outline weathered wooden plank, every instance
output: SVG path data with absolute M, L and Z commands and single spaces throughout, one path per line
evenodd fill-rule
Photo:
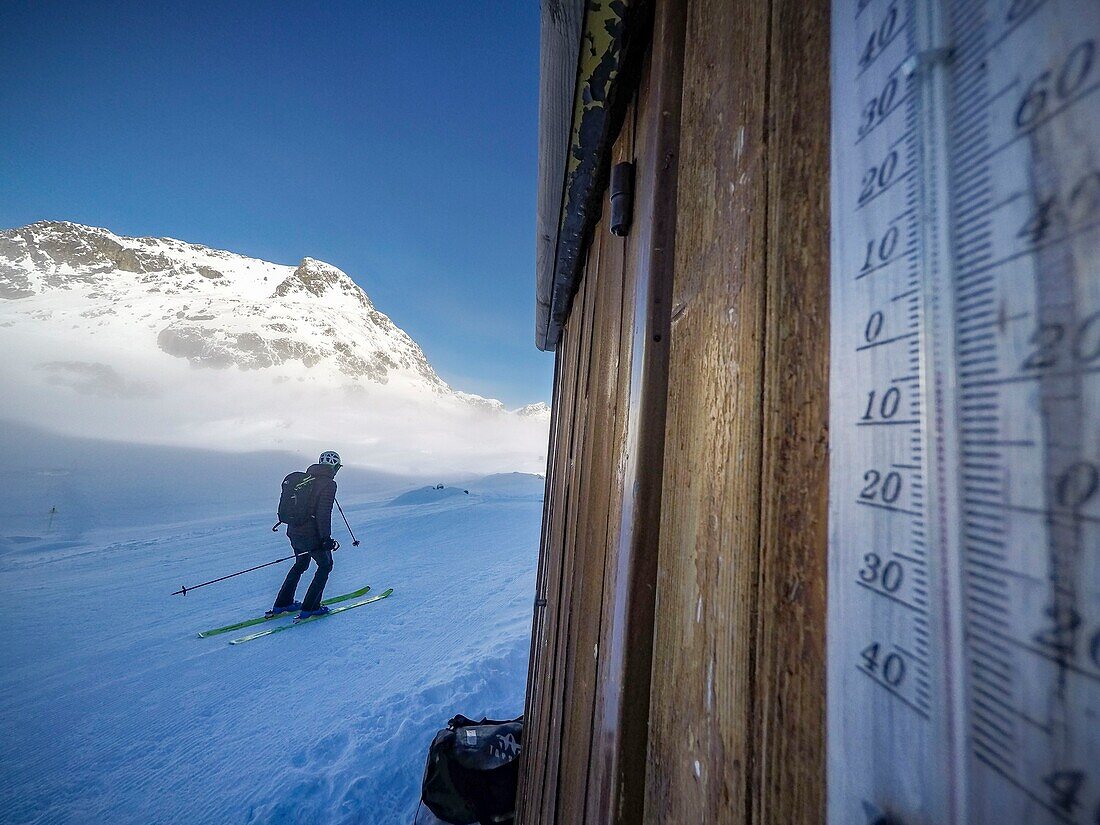
M 538 698 L 542 691 L 546 625 L 545 621 L 548 587 L 554 561 L 549 554 L 539 552 L 532 620 L 531 641 L 525 695 L 525 742 L 528 748 L 539 748 L 543 743 L 534 708 L 542 706 Z M 555 469 L 559 460 L 558 444 L 565 430 L 562 420 L 563 405 L 555 404 L 551 409 L 540 543 L 540 548 L 548 546 L 552 532 L 552 510 L 559 474 Z M 529 785 L 535 777 L 531 762 L 521 762 L 518 780 L 517 798 L 523 800 L 529 792 Z M 560 399 L 563 395 L 563 372 L 564 360 L 560 354 L 555 359 L 552 399 Z
M 563 595 L 568 586 L 569 571 L 564 551 L 570 521 L 570 488 L 576 468 L 574 453 L 580 420 L 578 416 L 578 398 L 587 358 L 582 351 L 581 323 L 570 326 L 558 349 L 562 376 L 554 400 L 562 424 L 555 450 L 555 476 L 551 485 L 550 524 L 540 555 L 548 567 L 540 657 L 538 665 L 537 692 L 527 700 L 528 727 L 526 733 L 525 758 L 521 764 L 520 819 L 531 822 L 541 822 L 545 811 L 552 811 L 556 799 L 556 773 L 560 747 L 560 702 L 561 690 L 559 666 L 561 614 Z M 578 308 L 586 305 L 583 284 L 577 300 Z
M 620 458 L 623 450 L 627 371 L 623 362 L 629 355 L 623 333 L 624 325 L 629 326 L 631 319 L 626 316 L 628 280 L 625 268 L 625 241 L 608 233 L 606 209 L 596 228 L 605 251 L 601 273 L 606 285 L 606 305 L 599 322 L 604 340 L 598 369 L 603 417 L 594 457 L 601 465 L 594 482 L 600 490 L 599 506 L 590 512 L 591 527 L 589 537 L 599 565 L 591 574 L 600 583 L 599 600 L 579 618 L 591 629 L 591 639 L 586 638 L 583 644 L 590 644 L 593 654 L 590 671 L 585 674 L 592 681 L 585 692 L 587 733 L 583 784 L 578 807 L 560 821 L 602 821 L 592 818 L 593 790 L 601 780 L 601 768 L 593 750 L 598 734 L 595 728 L 595 710 L 606 646 L 607 574 L 617 548 L 617 529 L 622 502 Z M 628 113 L 622 130 L 613 148 L 613 161 L 633 157 L 633 105 Z
M 828 419 L 829 189 L 829 10 L 827 0 L 772 0 L 769 96 L 767 294 L 765 329 L 761 543 L 753 731 L 756 744 L 753 777 L 753 821 L 763 823 L 817 823 L 825 821 L 825 647 L 828 469 L 827 440 Z
M 531 662 L 531 683 L 536 687 L 527 695 L 525 738 L 525 746 L 530 754 L 543 753 L 548 744 L 556 645 L 557 624 L 555 611 L 560 599 L 563 560 L 560 553 L 540 552 L 540 567 L 546 570 L 542 586 L 537 592 L 541 605 L 535 610 L 539 618 L 533 629 L 537 632 L 538 656 Z M 567 511 L 565 494 L 574 426 L 579 339 L 575 336 L 562 342 L 557 358 L 554 404 L 556 426 L 551 465 L 548 469 L 548 497 L 542 543 L 543 548 L 560 546 Z M 529 787 L 520 796 L 536 805 L 542 796 L 546 767 L 546 758 L 524 761 L 521 767 L 521 789 Z
M 610 766 L 602 753 L 607 739 L 616 739 L 619 732 L 600 727 L 608 721 L 601 717 L 600 706 L 607 676 L 608 647 L 613 630 L 611 613 L 615 583 L 612 577 L 617 564 L 619 529 L 623 501 L 626 407 L 629 397 L 631 331 L 634 319 L 632 310 L 636 288 L 636 272 L 631 269 L 626 261 L 630 240 L 617 239 L 621 245 L 620 268 L 621 287 L 619 294 L 618 328 L 614 331 L 617 363 L 615 373 L 609 377 L 614 404 L 613 434 L 609 459 L 609 500 L 605 537 L 602 599 L 596 621 L 599 630 L 592 712 L 592 719 L 585 805 L 583 810 L 585 822 L 612 822 L 601 808 L 603 788 L 607 785 Z M 634 160 L 634 123 L 637 105 L 633 103 L 623 125 L 623 130 L 612 149 L 611 164 Z M 596 228 L 601 234 L 609 231 L 605 221 Z
M 682 69 L 684 2 L 673 0 L 657 6 L 652 51 L 643 68 L 633 124 L 633 152 L 627 153 L 627 141 L 620 139 L 614 161 L 636 161 L 634 224 L 626 240 L 620 366 L 618 380 L 619 410 L 616 469 L 612 485 L 611 525 L 609 532 L 604 608 L 601 618 L 601 641 L 586 822 L 637 823 L 643 818 L 655 583 L 659 528 L 670 306 L 675 228 L 676 181 Z
M 592 340 L 592 320 L 595 302 L 595 275 L 598 270 L 601 248 L 594 243 L 588 253 L 586 273 L 577 298 L 583 302 L 576 315 L 570 319 L 571 334 L 577 337 L 577 372 L 574 402 L 574 427 L 563 499 L 565 514 L 562 534 L 557 545 L 562 557 L 560 595 L 556 609 L 555 662 L 547 701 L 550 705 L 549 746 L 541 811 L 535 822 L 554 822 L 558 812 L 563 733 L 569 711 L 566 695 L 570 681 L 571 665 L 569 660 L 570 632 L 577 572 L 577 547 L 578 531 L 584 519 L 583 495 L 584 463 L 582 457 L 588 441 L 588 401 Z
M 570 720 L 563 731 L 563 741 L 570 744 L 563 752 L 563 770 L 559 785 L 561 800 L 558 817 L 560 822 L 581 822 L 584 818 L 595 690 L 596 665 L 599 649 L 599 636 L 611 487 L 611 469 L 616 407 L 614 378 L 618 370 L 622 292 L 623 240 L 607 233 L 602 222 L 597 227 L 601 251 L 595 287 L 596 295 L 592 325 L 591 376 L 587 401 L 589 420 L 586 449 L 583 454 L 583 480 L 578 503 L 584 521 L 579 525 L 578 554 L 580 575 L 575 584 L 575 605 L 571 618 L 570 671 L 565 699 Z
M 765 226 L 767 212 L 766 151 L 768 5 L 747 0 L 695 0 L 689 7 L 684 69 L 675 274 L 670 350 L 669 383 L 645 821 L 650 822 L 750 822 L 755 742 L 753 736 L 760 495 Z

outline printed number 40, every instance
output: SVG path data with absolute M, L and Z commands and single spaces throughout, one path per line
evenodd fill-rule
M 881 668 L 882 680 L 891 687 L 898 687 L 905 677 L 905 660 L 898 653 L 889 653 L 880 657 L 881 643 L 874 642 L 863 650 L 860 654 L 864 661 L 864 668 L 869 672 L 875 675 Z

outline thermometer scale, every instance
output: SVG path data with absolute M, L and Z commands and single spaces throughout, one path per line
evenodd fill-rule
M 1100 825 L 1100 3 L 1093 0 L 836 0 L 833 5 L 829 623 L 828 632 L 828 809 L 830 823 L 1052 823 Z

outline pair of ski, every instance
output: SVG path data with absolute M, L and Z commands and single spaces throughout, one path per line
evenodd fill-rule
M 387 597 L 394 591 L 390 588 L 378 595 L 333 608 L 328 613 L 295 620 L 291 623 L 278 625 L 231 640 L 230 644 L 234 645 L 271 635 L 319 619 L 379 601 Z M 261 616 L 213 629 L 200 632 L 198 637 L 205 638 L 230 632 L 280 619 L 290 617 L 290 613 Z M 368 586 L 349 593 L 323 600 L 322 605 L 329 606 L 354 600 L 366 595 L 372 589 Z

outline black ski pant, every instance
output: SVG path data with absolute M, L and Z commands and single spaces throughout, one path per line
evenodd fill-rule
M 324 589 L 333 566 L 333 559 L 331 550 L 321 548 L 319 539 L 302 539 L 294 537 L 291 541 L 292 547 L 298 557 L 286 577 L 274 604 L 275 608 L 285 607 L 293 603 L 296 589 L 302 575 L 308 569 L 311 557 L 316 563 L 318 567 L 302 602 L 302 611 L 316 611 L 320 606 Z

